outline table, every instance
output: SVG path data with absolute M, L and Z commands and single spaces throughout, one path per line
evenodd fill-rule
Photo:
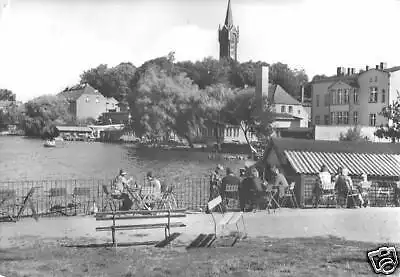
M 128 193 L 131 197 L 131 199 L 134 205 L 139 209 L 151 210 L 147 205 L 144 200 L 144 197 L 141 196 L 141 188 L 134 188 L 127 186 L 126 188 Z

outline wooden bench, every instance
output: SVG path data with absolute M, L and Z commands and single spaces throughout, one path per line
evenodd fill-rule
M 178 237 L 181 233 L 173 233 L 171 236 L 171 228 L 187 227 L 184 223 L 180 222 L 171 222 L 171 218 L 182 218 L 186 217 L 186 209 L 177 209 L 175 210 L 158 210 L 150 211 L 138 210 L 122 211 L 100 212 L 96 214 L 96 221 L 112 221 L 112 226 L 98 227 L 97 226 L 96 231 L 111 231 L 112 236 L 112 240 L 113 246 L 117 247 L 116 237 L 115 235 L 116 231 L 130 230 L 149 229 L 164 229 L 165 233 L 165 240 L 155 244 L 158 247 L 163 247 L 165 246 Z M 137 219 L 166 219 L 166 222 L 156 223 L 152 223 L 124 225 L 117 225 L 115 221 L 124 220 L 135 220 Z

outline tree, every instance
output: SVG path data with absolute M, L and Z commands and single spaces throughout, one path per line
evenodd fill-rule
M 16 101 L 16 95 L 11 92 L 13 91 L 6 89 L 0 89 L 0 101 Z
M 81 84 L 86 83 L 90 84 L 94 88 L 96 89 L 106 97 L 113 97 L 118 101 L 126 103 L 127 99 L 126 100 L 127 96 L 130 92 L 130 84 L 135 75 L 136 68 L 133 64 L 129 63 L 121 63 L 115 67 L 109 68 L 104 63 L 95 68 L 90 69 L 84 72 L 81 76 Z
M 228 102 L 225 106 L 222 113 L 224 121 L 230 124 L 235 125 L 240 127 L 250 148 L 253 152 L 255 151 L 251 144 L 249 137 L 250 133 L 255 134 L 260 141 L 264 141 L 268 139 L 272 133 L 272 123 L 274 120 L 274 116 L 270 109 L 270 106 L 266 106 L 264 111 L 259 111 L 258 107 L 259 103 L 257 103 L 254 93 L 250 91 L 237 90 L 235 94 Z
M 352 128 L 348 129 L 346 133 L 345 134 L 341 133 L 340 134 L 339 140 L 342 141 L 368 141 L 368 137 L 366 137 L 362 136 L 360 128 L 356 126 L 355 126 Z
M 397 100 L 388 106 L 383 108 L 380 114 L 388 120 L 388 123 L 380 125 L 378 129 L 374 133 L 378 138 L 382 138 L 391 139 L 392 143 L 396 143 L 395 142 L 400 140 L 400 94 L 398 90 L 398 95 Z
M 179 136 L 187 139 L 188 143 L 192 146 L 192 137 L 203 121 L 200 116 L 203 113 L 198 111 L 202 108 L 201 96 L 198 91 L 198 87 L 183 73 L 176 74 L 169 70 L 165 70 L 156 64 L 152 66 L 147 64 L 145 69 L 141 69 L 142 75 L 135 88 L 132 88 L 129 105 L 132 115 L 132 126 L 135 131 L 137 136 L 146 136 L 153 140 L 157 140 L 168 137 L 172 131 Z
M 304 70 L 290 69 L 288 64 L 279 63 L 272 64 L 270 68 L 270 74 L 269 78 L 271 83 L 278 84 L 283 88 L 291 95 L 297 99 L 300 94 L 300 90 L 302 85 L 308 82 L 308 77 Z
M 58 132 L 55 126 L 74 122 L 72 116 L 68 111 L 68 104 L 64 98 L 52 95 L 43 95 L 32 100 L 26 103 L 22 123 L 22 127 L 26 135 L 35 137 L 50 138 L 58 136 Z

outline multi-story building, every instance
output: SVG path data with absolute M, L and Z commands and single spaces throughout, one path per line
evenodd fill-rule
M 113 98 L 108 98 L 104 97 L 101 93 L 92 87 L 88 84 L 82 84 L 66 89 L 62 92 L 57 95 L 63 97 L 69 102 L 69 111 L 77 120 L 92 118 L 97 120 L 102 113 L 111 112 L 119 112 L 118 101 Z
M 396 100 L 400 91 L 400 66 L 397 67 L 387 68 L 385 63 L 381 63 L 374 68 L 367 67 L 357 73 L 353 67 L 346 70 L 338 66 L 336 75 L 318 80 L 312 82 L 312 123 L 315 125 L 348 125 L 377 126 L 387 123 L 387 119 L 380 115 L 380 113 L 384 107 Z

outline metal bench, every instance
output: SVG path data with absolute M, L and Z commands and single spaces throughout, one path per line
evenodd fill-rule
M 186 217 L 186 209 L 177 209 L 175 210 L 160 210 L 148 211 L 140 210 L 120 211 L 104 212 L 100 212 L 96 214 L 96 221 L 112 221 L 112 226 L 98 227 L 97 226 L 96 231 L 111 231 L 112 237 L 112 243 L 114 247 L 117 247 L 116 235 L 116 231 L 134 230 L 145 229 L 164 229 L 165 233 L 165 240 L 158 242 L 150 242 L 150 244 L 156 244 L 156 247 L 164 247 L 178 237 L 181 233 L 175 233 L 171 234 L 171 228 L 187 227 L 185 223 L 179 222 L 171 222 L 171 218 L 182 218 Z M 137 219 L 166 219 L 166 222 L 154 223 L 123 225 L 117 225 L 115 221 L 124 220 L 134 220 Z

